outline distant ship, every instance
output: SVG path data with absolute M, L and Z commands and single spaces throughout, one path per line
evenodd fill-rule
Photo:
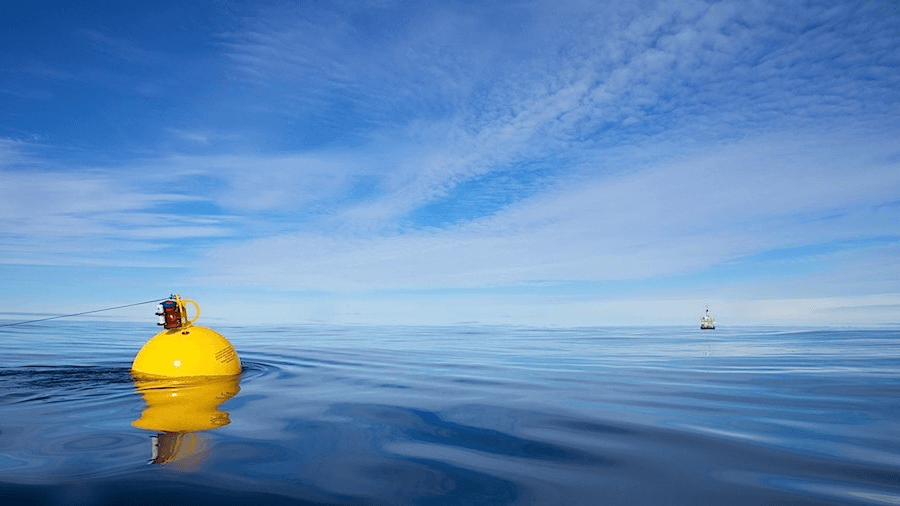
M 702 330 L 711 329 L 715 329 L 715 318 L 709 315 L 709 311 L 707 306 L 706 313 L 700 320 L 700 329 Z

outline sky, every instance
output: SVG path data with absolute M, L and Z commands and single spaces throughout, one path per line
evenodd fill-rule
M 885 325 L 900 321 L 900 2 L 884 1 L 461 1 L 173 2 L 0 0 L 0 317 L 78 312 L 179 295 L 199 302 L 204 322 L 441 325 L 464 323 L 552 326 L 615 325 L 697 325 L 707 305 L 721 325 Z M 120 316 L 155 322 L 153 305 L 120 310 Z

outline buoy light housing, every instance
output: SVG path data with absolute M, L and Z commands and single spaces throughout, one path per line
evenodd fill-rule
M 136 375 L 146 377 L 226 376 L 240 374 L 242 369 L 240 358 L 231 343 L 219 333 L 205 327 L 194 325 L 200 314 L 200 307 L 194 300 L 183 299 L 177 294 L 157 306 L 158 323 L 166 329 L 149 340 L 136 355 L 131 370 Z M 192 320 L 188 318 L 186 304 L 194 305 L 196 312 Z

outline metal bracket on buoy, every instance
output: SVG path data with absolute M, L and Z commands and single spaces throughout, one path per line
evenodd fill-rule
M 158 318 L 157 324 L 163 326 L 168 330 L 184 327 L 189 327 L 199 318 L 200 312 L 199 306 L 195 301 L 188 299 L 183 299 L 177 294 L 172 294 L 169 299 L 163 302 L 158 305 L 156 314 Z M 192 304 L 196 310 L 196 314 L 193 319 L 188 319 L 187 314 L 186 303 Z

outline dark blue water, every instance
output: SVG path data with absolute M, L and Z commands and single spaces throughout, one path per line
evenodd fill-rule
M 468 504 L 565 505 L 632 504 L 639 505 L 900 504 L 900 332 L 893 330 L 841 330 L 638 328 L 541 329 L 505 327 L 219 327 L 239 351 L 245 368 L 237 388 L 215 386 L 187 398 L 210 394 L 220 427 L 186 434 L 134 427 L 150 407 L 128 373 L 132 357 L 157 330 L 153 325 L 87 321 L 55 321 L 0 329 L 0 504 L 332 504 L 421 505 Z

